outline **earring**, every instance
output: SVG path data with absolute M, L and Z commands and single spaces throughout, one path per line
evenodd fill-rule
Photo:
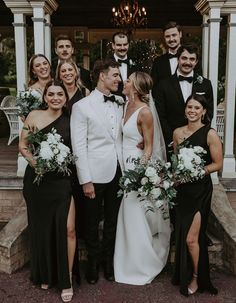
M 201 121 L 204 121 L 205 115 L 204 113 L 201 118 Z

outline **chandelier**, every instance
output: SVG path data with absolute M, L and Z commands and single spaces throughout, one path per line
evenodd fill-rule
M 138 1 L 136 0 L 122 0 L 118 8 L 113 7 L 112 10 L 113 17 L 112 21 L 114 25 L 114 26 L 118 27 L 131 31 L 139 27 L 142 27 L 147 25 L 147 15 L 145 7 L 140 7 Z

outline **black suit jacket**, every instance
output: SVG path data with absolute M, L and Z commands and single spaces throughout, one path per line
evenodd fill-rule
M 187 121 L 185 117 L 185 102 L 182 93 L 178 78 L 176 73 L 170 77 L 163 80 L 158 84 L 158 88 L 154 97 L 156 106 L 159 116 L 166 145 L 172 142 L 173 132 L 176 128 L 186 125 Z M 212 86 L 210 80 L 203 78 L 203 82 L 199 83 L 196 79 L 197 79 L 197 75 L 195 72 L 192 89 L 192 93 L 200 92 L 198 93 L 204 93 L 207 100 L 208 106 L 208 115 L 211 120 L 213 116 L 213 93 Z
M 91 76 L 89 70 L 86 69 L 82 67 L 77 65 L 78 69 L 80 73 L 80 76 L 82 84 L 90 91 L 92 91 L 93 87 L 92 88 L 92 83 Z M 57 66 L 58 64 L 58 60 L 56 57 L 56 59 L 52 61 L 52 77 L 55 78 Z
M 137 67 L 136 69 L 135 65 L 130 64 L 132 61 L 133 60 L 129 57 L 128 56 L 128 60 L 130 63 L 128 64 L 127 65 L 127 79 L 133 72 L 137 71 Z M 124 85 L 124 83 L 121 75 L 120 74 L 121 80 L 121 82 L 119 82 L 118 89 L 116 92 L 112 92 L 115 93 L 117 95 L 119 95 L 123 97 L 125 101 L 125 97 L 122 93 Z M 114 59 L 114 61 L 116 61 L 114 55 L 109 56 L 110 59 Z

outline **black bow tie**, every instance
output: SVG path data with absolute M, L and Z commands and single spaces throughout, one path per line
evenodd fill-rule
M 111 101 L 112 102 L 116 102 L 116 100 L 114 95 L 108 96 L 104 95 L 104 102 Z
M 123 63 L 128 64 L 129 62 L 129 60 L 127 59 L 118 59 L 119 64 L 120 63 Z
M 191 76 L 187 77 L 180 75 L 178 77 L 179 82 L 180 81 L 189 81 L 187 82 L 192 83 L 193 81 L 193 77 Z
M 168 57 L 169 59 L 176 58 L 177 58 L 177 54 L 174 54 L 168 53 Z

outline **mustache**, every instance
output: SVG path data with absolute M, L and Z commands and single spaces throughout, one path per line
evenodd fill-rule
M 190 64 L 182 64 L 183 67 L 190 67 L 191 69 L 192 65 Z

